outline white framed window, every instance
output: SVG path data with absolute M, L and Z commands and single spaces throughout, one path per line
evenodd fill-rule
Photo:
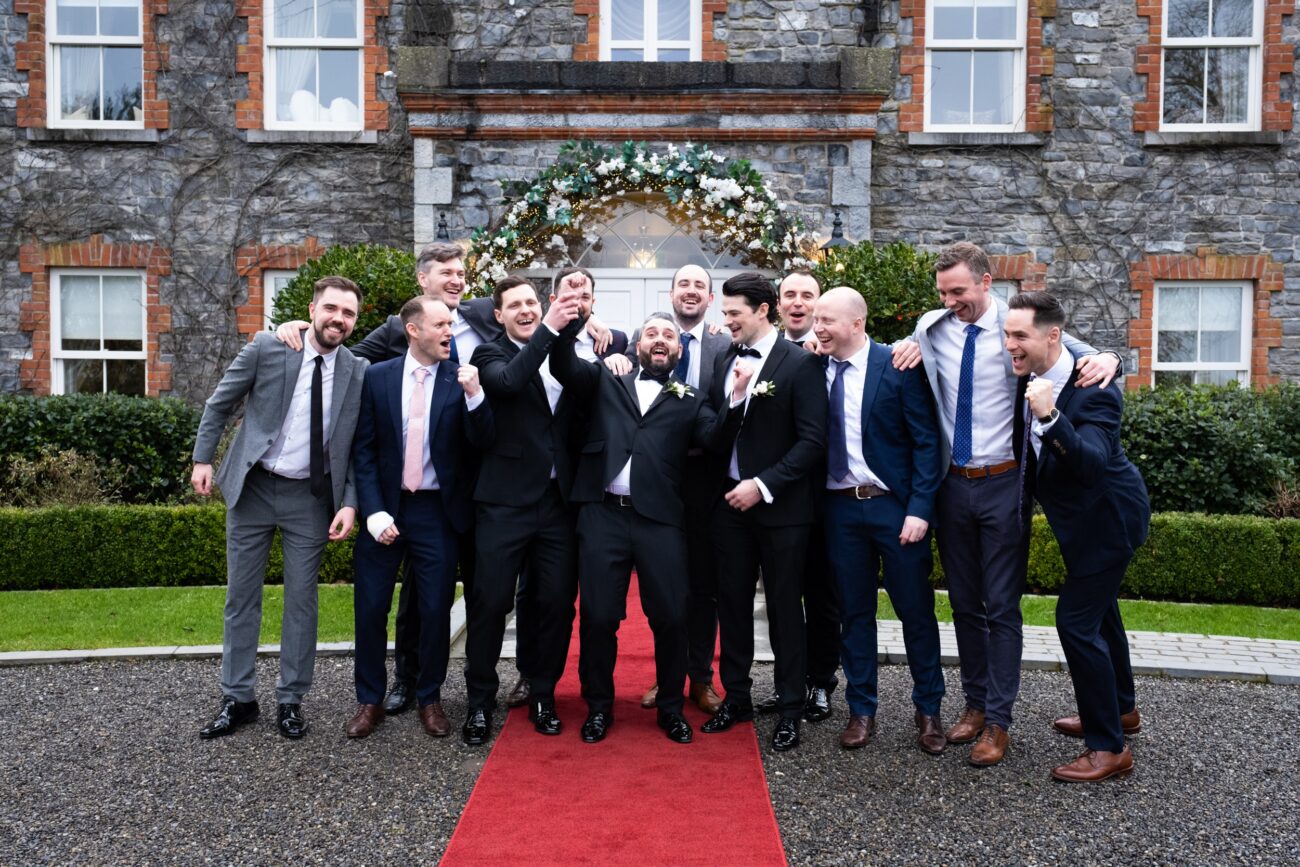
M 1019 131 L 1023 129 L 1026 76 L 1026 41 L 1027 11 L 1026 0 L 930 0 L 926 13 L 926 59 L 925 130 L 943 132 Z
M 297 270 L 268 269 L 263 271 L 262 276 L 265 327 L 270 330 L 276 297 L 297 275 Z
M 623 61 L 698 61 L 701 57 L 701 35 L 702 13 L 701 0 L 600 0 L 600 54 L 602 60 Z
M 1166 0 L 1162 38 L 1161 129 L 1258 130 L 1260 121 L 1263 0 Z
M 266 128 L 300 130 L 361 130 L 363 126 L 363 43 L 362 0 L 265 0 L 266 55 L 264 64 L 266 104 L 264 114 Z
M 108 271 L 56 270 L 51 273 L 51 322 L 52 394 L 111 392 L 138 395 L 146 394 L 146 323 L 145 274 L 141 271 L 122 270 Z
M 1001 300 L 1005 303 L 1009 303 L 1010 299 L 1020 292 L 1019 284 L 1016 281 L 994 280 L 990 287 L 990 295 Z
M 1235 381 L 1243 385 L 1249 385 L 1252 338 L 1251 306 L 1253 285 L 1241 282 L 1200 281 L 1157 283 L 1153 311 L 1154 323 L 1153 370 L 1156 383 L 1221 384 Z
M 48 0 L 47 13 L 48 125 L 54 128 L 143 128 L 143 0 Z

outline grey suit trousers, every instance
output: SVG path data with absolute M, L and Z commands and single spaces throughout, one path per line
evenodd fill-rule
M 329 490 L 321 498 L 311 496 L 309 481 L 274 476 L 256 466 L 250 470 L 237 503 L 227 510 L 227 549 L 228 585 L 224 613 L 224 634 L 221 685 L 222 693 L 244 703 L 256 699 L 255 663 L 261 624 L 262 592 L 271 545 L 276 530 L 280 529 L 284 559 L 284 609 L 281 634 L 280 674 L 276 690 L 278 703 L 300 703 L 312 683 L 317 634 L 318 599 L 317 580 L 332 514 Z

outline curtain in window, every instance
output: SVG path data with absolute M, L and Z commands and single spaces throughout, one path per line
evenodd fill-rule
M 60 115 L 63 119 L 80 120 L 100 120 L 99 80 L 100 49 L 96 47 L 59 46 L 58 50 L 60 83 Z
M 615 40 L 639 40 L 644 38 L 644 0 L 611 0 L 611 37 Z
M 315 123 L 318 119 L 318 105 L 316 79 L 316 51 L 312 49 L 277 49 L 275 53 L 277 101 L 277 120 L 299 123 Z

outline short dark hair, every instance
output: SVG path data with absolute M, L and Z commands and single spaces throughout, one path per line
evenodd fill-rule
M 583 267 L 571 265 L 560 270 L 556 275 L 552 284 L 553 291 L 557 289 L 564 278 L 574 273 L 582 273 L 587 277 L 593 293 L 596 283 L 594 276 L 589 270 Z
M 1064 327 L 1066 320 L 1064 308 L 1056 297 L 1045 291 L 1028 291 L 1019 293 L 1012 297 L 1008 303 L 1009 309 L 1024 309 L 1033 311 L 1033 324 L 1039 328 Z
M 326 290 L 333 288 L 353 293 L 356 297 L 359 307 L 363 300 L 363 292 L 357 284 L 346 277 L 335 275 L 330 275 L 317 280 L 313 287 L 313 295 L 312 304 L 317 303 Z
M 458 245 L 453 243 L 435 242 L 425 246 L 420 252 L 416 261 L 417 273 L 423 273 L 435 262 L 445 262 L 455 259 L 464 259 L 464 250 Z
M 534 293 L 540 300 L 540 296 L 537 292 L 536 286 L 530 281 L 525 278 L 517 276 L 508 276 L 495 283 L 492 296 L 493 302 L 496 309 L 501 309 L 503 295 L 506 291 L 523 286 L 533 289 Z
M 399 312 L 403 327 L 413 321 L 422 320 L 428 305 L 436 302 L 435 300 L 424 295 L 417 295 L 404 303 Z
M 750 309 L 756 311 L 763 303 L 768 305 L 767 315 L 768 321 L 774 323 L 777 317 L 777 296 L 770 279 L 756 272 L 742 272 L 726 280 L 721 288 L 724 296 L 742 296 Z
M 977 245 L 970 242 L 962 241 L 945 248 L 940 254 L 934 265 L 935 274 L 941 273 L 960 264 L 966 264 L 973 277 L 977 280 L 981 279 L 984 274 L 992 274 L 991 267 L 987 254 Z
M 796 268 L 787 273 L 781 280 L 778 286 L 778 292 L 780 287 L 788 277 L 798 275 L 810 277 L 815 282 L 819 294 L 824 291 L 824 285 L 821 279 L 809 269 L 805 268 Z

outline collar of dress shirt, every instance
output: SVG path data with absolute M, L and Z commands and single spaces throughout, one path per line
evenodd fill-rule
M 768 334 L 749 347 L 759 352 L 761 356 L 760 360 L 766 360 L 775 345 L 780 335 L 774 326 L 768 333 Z
M 308 366 L 316 356 L 324 358 L 323 365 L 326 369 L 332 369 L 333 364 L 338 353 L 336 347 L 327 353 L 322 353 L 317 351 L 310 338 L 304 338 L 303 342 L 304 352 L 303 365 Z
M 1049 370 L 1040 376 L 1052 382 L 1054 395 L 1058 395 L 1069 380 L 1073 366 L 1073 357 L 1062 345 L 1059 357 Z
M 434 374 L 438 366 L 438 362 L 432 365 L 423 365 L 419 363 L 408 349 L 405 358 L 403 370 L 403 375 L 404 379 L 408 379 L 412 377 L 413 372 L 416 368 L 425 367 L 428 371 L 431 378 Z M 426 378 L 426 388 L 430 385 Z
M 692 335 L 697 346 L 702 342 L 707 326 L 703 319 L 693 327 L 688 329 L 681 329 L 682 334 L 688 333 Z M 680 323 L 678 323 L 679 328 L 680 330 Z
M 848 361 L 853 368 L 860 370 L 865 370 L 867 366 L 870 349 L 870 342 L 868 341 L 862 348 L 847 359 L 831 359 L 841 361 Z

